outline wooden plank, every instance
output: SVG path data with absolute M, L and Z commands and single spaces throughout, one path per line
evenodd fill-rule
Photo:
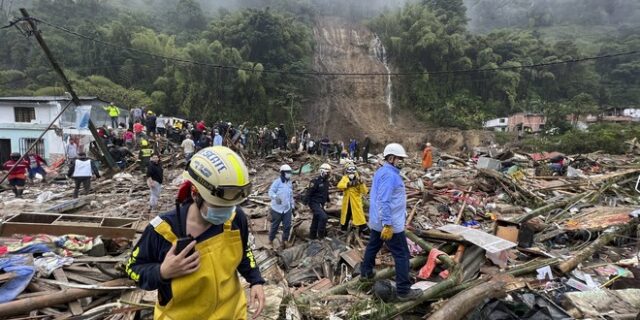
M 73 272 L 67 272 L 66 274 L 68 279 L 72 280 L 73 281 L 78 282 L 82 284 L 86 284 L 91 285 L 99 284 L 100 282 L 81 275 Z
M 116 218 L 95 216 L 70 215 L 47 213 L 21 213 L 5 221 L 0 227 L 0 235 L 7 236 L 15 234 L 32 234 L 43 233 L 53 235 L 76 234 L 82 234 L 88 236 L 95 237 L 99 235 L 112 238 L 122 237 L 132 239 L 136 232 L 136 224 L 139 219 L 125 218 Z M 121 226 L 130 226 L 128 227 L 119 227 Z
M 125 260 L 125 257 L 110 257 L 106 256 L 108 257 L 83 257 L 75 259 L 74 258 L 74 263 L 116 263 L 121 262 Z
M 84 312 L 82 307 L 81 304 L 80 300 L 76 300 L 68 303 L 69 309 L 71 311 L 72 315 L 80 315 Z M 59 268 L 54 270 L 53 274 L 55 279 L 59 281 L 67 283 L 69 282 L 65 273 L 62 269 Z
M 124 301 L 136 303 L 140 303 L 141 302 L 144 295 L 144 291 L 142 290 L 131 290 L 133 291 L 128 291 L 121 294 L 120 299 Z M 132 311 L 130 312 L 126 312 L 122 314 L 122 320 L 134 320 L 134 319 L 136 315 L 136 311 Z

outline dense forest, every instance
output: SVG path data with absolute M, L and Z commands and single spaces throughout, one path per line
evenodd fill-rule
M 132 11 L 106 1 L 39 0 L 34 2 L 30 10 L 31 15 L 49 23 L 110 44 L 88 41 L 53 28 L 43 23 L 39 24 L 51 49 L 68 72 L 80 94 L 96 95 L 113 101 L 124 107 L 148 106 L 160 113 L 178 115 L 193 119 L 245 121 L 250 119 L 262 123 L 285 117 L 290 95 L 303 96 L 307 91 L 308 79 L 284 73 L 266 73 L 264 69 L 298 72 L 308 71 L 312 49 L 310 24 L 302 22 L 290 13 L 266 9 L 250 9 L 238 11 L 220 11 L 213 17 L 206 16 L 198 3 L 193 0 L 171 1 L 172 5 L 144 1 L 146 7 L 139 7 Z M 47 95 L 62 94 L 64 89 L 33 39 L 27 39 L 15 29 L 5 29 L 0 34 L 0 54 L 0 95 Z M 195 62 L 177 62 L 160 56 Z M 216 65 L 233 66 L 238 68 L 217 68 Z M 15 15 L 15 11 L 2 13 L 6 16 Z M 158 56 L 150 56 L 142 52 L 150 52 Z
M 314 17 L 318 15 L 338 15 L 367 25 L 380 36 L 388 51 L 393 72 L 409 74 L 393 76 L 395 105 L 410 109 L 426 122 L 441 126 L 476 128 L 486 119 L 521 111 L 544 112 L 555 126 L 566 127 L 565 116 L 570 113 L 582 114 L 613 106 L 637 106 L 640 99 L 640 62 L 636 54 L 579 63 L 561 64 L 543 67 L 520 67 L 637 50 L 640 46 L 640 2 L 632 0 L 547 0 L 534 2 L 521 0 L 429 0 L 407 1 L 268 0 L 208 1 L 186 0 L 34 0 L 30 1 L 1 1 L 0 20 L 7 22 L 19 15 L 17 5 L 29 7 L 31 15 L 43 21 L 39 24 L 49 45 L 81 94 L 97 95 L 126 107 L 146 105 L 160 113 L 211 120 L 252 121 L 259 123 L 279 122 L 288 117 L 288 107 L 301 108 L 314 97 L 317 77 L 299 74 L 312 71 Z M 33 39 L 26 39 L 15 27 L 0 30 L 0 95 L 45 95 L 62 94 L 64 89 Z M 52 27 L 48 24 L 62 27 L 97 41 L 91 41 Z M 475 70 L 485 71 L 451 73 L 447 71 Z
M 370 27 L 381 36 L 390 53 L 392 63 L 399 73 L 421 71 L 435 74 L 398 77 L 394 83 L 396 90 L 395 99 L 403 106 L 414 108 L 427 120 L 438 125 L 468 128 L 477 127 L 482 120 L 521 111 L 540 112 L 547 114 L 554 125 L 565 126 L 564 119 L 567 114 L 584 114 L 612 106 L 637 106 L 640 101 L 640 63 L 638 55 L 632 55 L 573 64 L 562 64 L 545 67 L 510 69 L 451 74 L 437 74 L 443 71 L 518 67 L 584 58 L 589 55 L 573 40 L 552 41 L 546 38 L 534 25 L 523 28 L 496 29 L 486 34 L 468 32 L 468 18 L 463 0 L 424 0 L 415 3 L 408 3 L 404 8 L 382 14 L 369 22 Z M 640 46 L 640 30 L 636 19 L 635 26 L 627 24 L 597 41 L 598 48 L 597 56 L 637 50 Z M 490 3 L 507 3 L 516 7 L 530 1 L 480 1 L 484 7 Z M 607 7 L 602 0 L 588 8 L 592 11 L 607 13 Z M 633 1 L 633 6 L 619 8 L 628 12 L 640 13 L 640 3 Z M 591 20 L 592 28 L 611 19 Z M 474 18 L 491 20 L 491 16 L 480 15 Z M 582 23 L 586 24 L 591 19 L 587 16 Z

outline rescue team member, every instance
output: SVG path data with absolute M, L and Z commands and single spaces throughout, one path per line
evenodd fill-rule
M 368 190 L 365 184 L 359 177 L 356 166 L 353 164 L 349 164 L 346 169 L 344 175 L 337 185 L 337 188 L 343 191 L 344 195 L 342 202 L 341 216 L 340 219 L 341 229 L 348 232 L 350 220 L 353 226 L 358 228 L 360 234 L 366 227 L 366 220 L 363 209 L 362 197 L 368 193 Z
M 43 159 L 40 155 L 35 152 L 30 152 L 28 155 L 28 161 L 30 165 L 28 172 L 29 178 L 33 183 L 34 177 L 35 179 L 36 174 L 40 174 L 42 177 L 42 182 L 46 182 L 46 172 L 42 165 L 48 165 L 45 159 Z
M 247 319 L 247 302 L 237 274 L 239 272 L 251 286 L 249 299 L 257 305 L 254 318 L 261 314 L 265 301 L 263 287 L 264 281 L 248 244 L 249 232 L 247 218 L 239 205 L 250 195 L 251 187 L 247 168 L 241 158 L 229 148 L 216 146 L 203 149 L 193 156 L 187 169 L 182 176 L 191 184 L 191 195 L 181 206 L 177 204 L 175 210 L 154 218 L 147 227 L 126 265 L 126 272 L 143 290 L 158 290 L 158 299 L 154 312 L 154 319 L 178 320 L 189 319 Z M 194 239 L 180 252 L 176 251 L 178 239 L 188 237 Z
M 103 107 L 103 108 L 108 114 L 111 120 L 111 127 L 113 128 L 117 128 L 118 126 L 118 118 L 120 114 L 120 112 L 119 108 L 115 106 L 116 105 L 112 102 L 107 106 Z
M 140 148 L 138 157 L 140 161 L 140 165 L 139 170 L 146 174 L 146 170 L 149 164 L 150 159 L 154 152 L 152 147 L 149 142 L 146 138 L 141 138 L 140 143 Z
M 20 153 L 14 152 L 10 154 L 10 160 L 6 161 L 3 165 L 3 169 L 7 171 L 11 170 L 15 166 L 8 176 L 9 183 L 11 186 L 16 198 L 22 198 L 28 170 L 29 166 L 29 162 L 25 159 L 19 161 L 21 157 Z
M 80 186 L 82 185 L 84 188 L 84 194 L 87 195 L 90 193 L 92 176 L 95 176 L 96 178 L 100 178 L 100 174 L 96 165 L 90 158 L 88 158 L 84 152 L 78 153 L 78 158 L 74 160 L 69 167 L 69 170 L 67 176 L 74 179 L 75 183 L 75 186 L 73 194 L 73 198 L 78 198 Z
M 331 167 L 328 163 L 325 163 L 320 166 L 320 176 L 311 181 L 311 183 L 307 191 L 306 200 L 313 214 L 313 216 L 310 228 L 310 239 L 323 239 L 326 235 L 326 225 L 328 220 L 328 216 L 324 208 L 326 203 L 329 201 L 329 179 Z
M 385 242 L 394 259 L 396 275 L 397 297 L 399 301 L 415 300 L 423 292 L 418 289 L 411 289 L 411 284 L 409 276 L 409 252 L 404 229 L 406 222 L 406 195 L 404 183 L 399 173 L 402 162 L 407 155 L 403 147 L 396 143 L 391 143 L 385 147 L 383 154 L 385 161 L 384 165 L 375 172 L 370 195 L 369 225 L 370 231 L 370 239 L 365 251 L 364 258 L 361 267 L 361 279 L 365 280 L 373 278 L 373 269 L 375 265 L 375 257 Z
M 268 194 L 271 200 L 271 228 L 269 234 L 269 244 L 273 249 L 273 243 L 281 223 L 283 226 L 283 230 L 281 247 L 286 248 L 289 243 L 288 243 L 291 227 L 293 211 L 295 206 L 293 191 L 293 185 L 291 181 L 292 173 L 292 169 L 289 165 L 285 164 L 280 167 L 280 176 L 272 182 Z

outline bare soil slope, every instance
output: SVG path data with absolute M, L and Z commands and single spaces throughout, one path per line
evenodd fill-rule
M 404 144 L 410 150 L 418 150 L 417 146 L 428 141 L 445 150 L 458 151 L 466 144 L 469 148 L 480 144 L 481 138 L 475 139 L 476 134 L 450 130 L 428 128 L 407 111 L 395 108 L 390 114 L 386 99 L 387 76 L 337 76 L 325 76 L 316 78 L 318 94 L 314 100 L 303 113 L 312 133 L 316 137 L 328 136 L 332 139 L 339 139 L 346 141 L 351 138 L 361 140 L 368 136 L 376 146 L 381 146 L 389 142 L 398 142 Z M 313 32 L 316 44 L 314 56 L 314 70 L 318 72 L 339 73 L 386 73 L 385 65 L 377 58 L 374 50 L 376 37 L 363 25 L 349 22 L 339 17 L 321 17 L 315 23 Z

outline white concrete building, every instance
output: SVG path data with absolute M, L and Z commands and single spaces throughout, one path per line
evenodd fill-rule
M 509 118 L 496 118 L 485 122 L 483 128 L 488 129 L 495 131 L 507 131 L 508 126 L 509 122 Z
M 634 108 L 627 108 L 623 110 L 623 116 L 630 117 L 634 119 L 636 121 L 640 121 L 640 109 Z
M 18 152 L 23 154 L 48 126 L 71 99 L 67 97 L 45 96 L 41 97 L 0 97 L 0 163 L 7 160 L 11 152 Z M 42 140 L 36 146 L 35 151 L 50 162 L 65 155 L 66 143 L 70 135 L 91 135 L 88 130 L 75 130 L 76 106 L 69 106 L 63 115 L 55 121 L 51 129 L 44 135 Z M 82 104 L 91 106 L 91 113 L 90 117 L 96 126 L 110 124 L 110 119 L 102 107 L 108 103 L 96 97 L 80 97 Z M 127 123 L 128 111 L 121 109 L 120 122 Z

